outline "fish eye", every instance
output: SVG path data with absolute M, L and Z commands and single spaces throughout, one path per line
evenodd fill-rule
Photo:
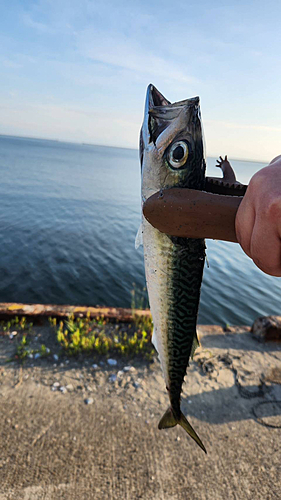
M 177 141 L 171 146 L 168 152 L 167 158 L 170 165 L 174 168 L 179 168 L 183 166 L 186 162 L 189 154 L 188 144 L 184 141 Z

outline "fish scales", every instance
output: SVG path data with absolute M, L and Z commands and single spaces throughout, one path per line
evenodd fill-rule
M 205 447 L 180 410 L 180 398 L 182 386 L 189 360 L 197 344 L 196 325 L 205 255 L 205 240 L 173 237 L 160 232 L 143 217 L 141 229 L 143 240 L 146 278 L 150 305 L 154 327 L 152 340 L 158 352 L 171 405 L 159 422 L 159 428 L 172 427 L 179 424 L 185 429 L 205 452 Z M 204 186 L 206 164 L 204 158 L 199 98 L 194 98 L 172 104 L 154 87 L 150 85 L 147 92 L 144 121 L 140 139 L 140 155 L 142 171 L 142 197 L 143 201 L 156 192 L 173 187 L 189 188 L 202 190 Z

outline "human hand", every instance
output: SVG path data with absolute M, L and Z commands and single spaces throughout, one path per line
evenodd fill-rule
M 235 226 L 237 239 L 244 251 L 264 273 L 274 276 L 281 276 L 281 155 L 272 160 L 270 164 L 256 173 L 252 178 L 242 201 L 238 209 L 235 222 Z

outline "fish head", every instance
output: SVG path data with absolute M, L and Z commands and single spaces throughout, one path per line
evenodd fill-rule
M 149 85 L 147 92 L 143 124 L 140 135 L 140 158 L 142 174 L 142 198 L 143 202 L 150 196 L 162 189 L 167 189 L 173 187 L 185 187 L 193 189 L 203 189 L 206 165 L 204 157 L 204 146 L 199 97 L 189 99 L 171 104 L 153 85 Z

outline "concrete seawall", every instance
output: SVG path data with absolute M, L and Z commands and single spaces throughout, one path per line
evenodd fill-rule
M 86 316 L 88 314 L 93 318 L 100 317 L 102 316 L 106 319 L 114 321 L 124 322 L 124 323 L 132 321 L 133 316 L 151 316 L 150 311 L 137 309 L 133 310 L 129 308 L 109 307 L 102 307 L 98 306 L 94 307 L 88 306 L 64 305 L 48 304 L 34 304 L 12 303 L 5 302 L 0 304 L 0 318 L 5 319 L 12 316 L 24 316 L 36 318 L 43 317 L 57 317 L 64 318 L 69 316 L 72 314 L 76 317 Z

